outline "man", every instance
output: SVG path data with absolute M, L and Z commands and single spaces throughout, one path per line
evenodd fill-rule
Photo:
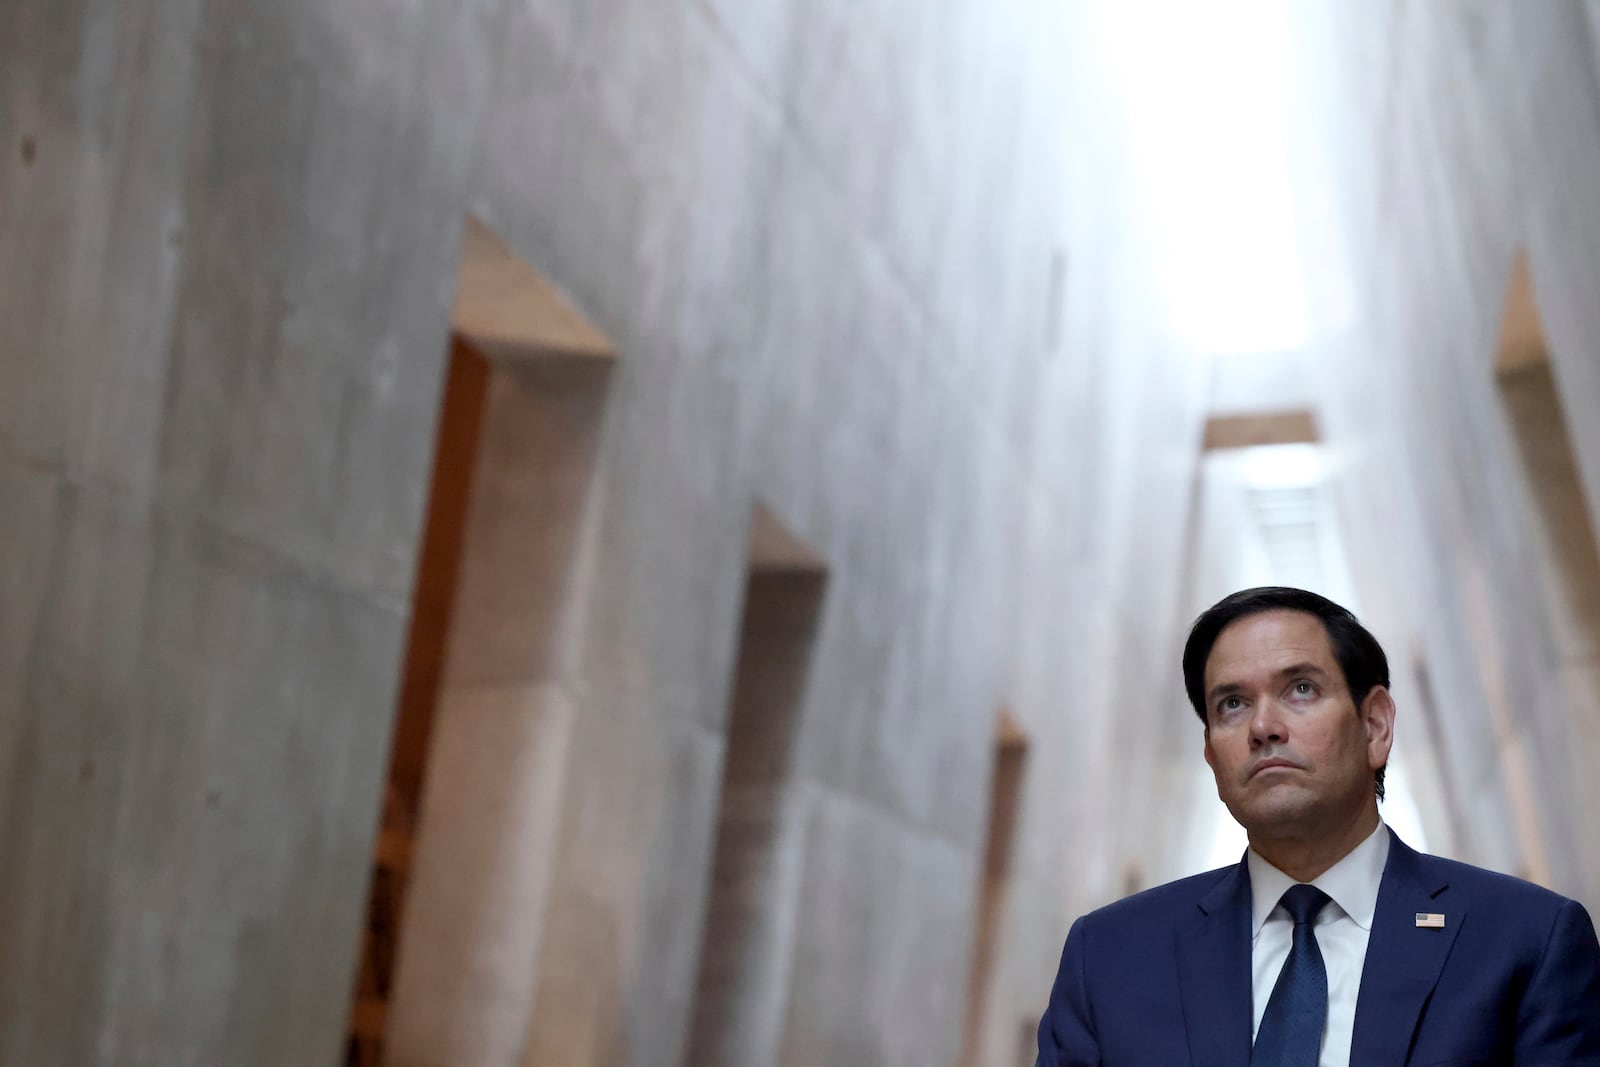
M 1072 926 L 1039 1036 L 1039 1067 L 1094 1064 L 1301 1067 L 1472 1064 L 1600 1065 L 1600 946 L 1588 914 L 1575 902 L 1509 877 L 1411 851 L 1381 823 L 1378 807 L 1395 718 L 1385 653 L 1351 613 L 1322 597 L 1294 588 L 1259 588 L 1233 594 L 1200 616 L 1191 630 L 1182 662 L 1188 697 L 1205 726 L 1204 752 L 1224 804 L 1248 832 L 1250 847 L 1240 864 L 1152 889 L 1079 918 Z

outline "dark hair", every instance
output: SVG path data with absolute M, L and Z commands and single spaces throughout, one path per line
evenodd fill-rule
M 1200 615 L 1191 628 L 1183 654 L 1183 675 L 1188 698 L 1201 722 L 1209 727 L 1204 694 L 1205 666 L 1214 645 L 1224 628 L 1241 619 L 1270 611 L 1294 611 L 1314 616 L 1322 623 L 1354 704 L 1359 707 L 1375 686 L 1390 687 L 1388 660 L 1378 642 L 1352 612 L 1315 593 L 1291 587 L 1256 587 L 1231 594 Z M 1375 792 L 1379 800 L 1383 800 L 1386 765 L 1374 771 Z

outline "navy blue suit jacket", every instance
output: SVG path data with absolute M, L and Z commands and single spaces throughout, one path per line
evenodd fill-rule
M 1413 851 L 1392 836 L 1362 974 L 1354 1023 L 1351 1064 L 1380 1067 L 1446 1064 L 1600 1065 L 1600 945 L 1588 913 L 1575 902 L 1520 880 Z M 1046 1015 L 1039 1026 L 1039 1067 L 1187 1065 L 1240 1067 L 1250 1062 L 1252 1038 L 1252 905 L 1248 867 L 1242 863 L 1158 887 L 1083 916 L 1071 926 Z M 1444 929 L 1418 928 L 1416 913 L 1444 914 Z

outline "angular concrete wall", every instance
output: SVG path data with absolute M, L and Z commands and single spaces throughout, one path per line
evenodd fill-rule
M 1449 767 L 1461 857 L 1537 877 L 1594 905 L 1600 901 L 1600 839 L 1582 815 L 1594 809 L 1600 694 L 1585 617 L 1566 604 L 1562 586 L 1583 585 L 1562 542 L 1586 509 L 1590 527 L 1600 507 L 1600 362 L 1600 312 L 1592 293 L 1600 239 L 1593 178 L 1600 157 L 1595 6 L 1578 4 L 1512 6 L 1484 2 L 1455 5 L 1330 5 L 1306 27 L 1324 42 L 1323 98 L 1358 298 L 1351 330 L 1321 354 L 1329 435 L 1346 468 L 1346 523 L 1371 602 L 1378 603 L 1391 645 L 1416 649 L 1437 691 L 1439 758 Z M 1527 421 L 1522 387 L 1495 373 L 1515 264 L 1525 254 L 1572 453 L 1565 466 L 1525 462 Z M 1576 493 L 1565 467 L 1588 491 L 1565 504 L 1553 529 L 1541 497 L 1545 482 L 1566 477 L 1565 498 Z M 1419 700 L 1415 688 L 1398 694 L 1402 708 Z
M 0 1061 L 92 1063 L 323 1063 L 337 1055 L 376 808 L 384 736 L 392 709 L 471 140 L 471 126 L 429 119 L 473 109 L 475 84 L 444 58 L 470 44 L 473 27 L 418 4 L 382 14 L 383 54 L 406 57 L 403 83 L 372 51 L 373 14 L 306 4 L 8 4 L 0 18 L 0 204 L 0 515 L 5 516 L 0 876 L 10 903 L 0 921 L 8 948 L 0 973 Z
M 829 577 L 792 753 L 799 870 L 783 1008 L 757 1037 L 785 1064 L 927 1065 L 957 1058 L 984 869 L 995 708 L 1008 708 L 1029 740 L 981 1063 L 1017 1062 L 1072 914 L 1169 871 L 1196 778 L 1198 739 L 1176 675 L 1206 367 L 1162 332 L 1125 137 L 1082 5 L 616 0 L 419 4 L 20 0 L 0 8 L 0 883 L 0 1063 L 331 1064 L 341 1049 L 421 531 L 464 219 L 477 212 L 619 347 L 596 444 L 592 565 L 563 643 L 572 709 L 541 873 L 537 960 L 494 1055 L 532 1067 L 674 1067 L 691 1039 L 754 504 L 765 500 L 827 564 Z M 1316 109 L 1301 183 L 1349 270 L 1347 324 L 1306 361 L 1322 373 L 1312 406 L 1341 471 L 1346 531 L 1365 604 L 1401 673 L 1402 715 L 1431 677 L 1455 851 L 1598 901 L 1600 842 L 1585 824 L 1600 754 L 1600 682 L 1539 574 L 1559 561 L 1494 363 L 1513 260 L 1525 248 L 1591 525 L 1600 499 L 1600 308 L 1589 292 L 1600 255 L 1597 6 L 1361 2 L 1301 8 Z
M 766 498 L 830 564 L 829 590 L 795 757 L 809 800 L 789 1002 L 772 1040 L 784 1063 L 930 1064 L 957 1055 L 984 847 L 994 708 L 1009 706 L 1033 740 L 994 1002 L 1021 1027 L 1038 1010 L 1070 912 L 1115 890 L 1133 824 L 1152 812 L 1105 757 L 1179 716 L 1171 622 L 1198 418 L 1192 361 L 1142 323 L 1139 253 L 1117 237 L 1132 211 L 1072 56 L 1073 34 L 1037 5 L 670 2 L 402 4 L 21 2 L 0 12 L 0 859 L 0 1061 L 89 1064 L 334 1063 L 341 1046 L 420 531 L 463 219 L 478 211 L 620 346 L 598 456 L 604 514 L 581 649 L 523 1064 L 667 1066 L 678 1062 L 687 1038 L 708 885 L 751 503 Z

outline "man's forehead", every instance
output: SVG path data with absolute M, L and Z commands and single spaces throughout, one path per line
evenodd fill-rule
M 1301 664 L 1330 668 L 1334 662 L 1331 644 L 1322 622 L 1314 616 L 1296 611 L 1274 611 L 1261 613 L 1236 620 L 1221 631 L 1207 659 L 1205 675 L 1208 686 L 1216 683 L 1220 675 L 1244 669 L 1273 671 Z

